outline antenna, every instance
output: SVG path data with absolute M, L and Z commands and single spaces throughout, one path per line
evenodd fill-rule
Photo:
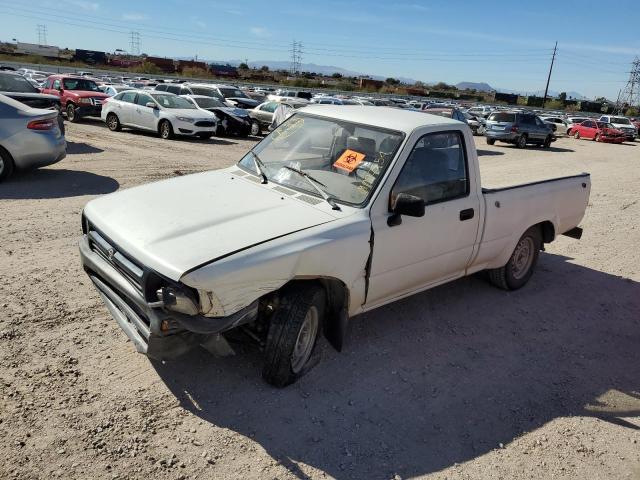
M 47 45 L 47 26 L 43 24 L 38 24 L 37 26 L 38 42 L 39 45 Z
M 139 55 L 140 53 L 140 33 L 136 31 L 131 31 L 130 34 L 130 53 L 133 55 Z

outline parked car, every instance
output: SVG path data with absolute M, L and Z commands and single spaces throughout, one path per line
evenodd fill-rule
M 619 130 L 623 132 L 629 141 L 634 141 L 637 136 L 638 138 L 638 128 L 633 125 L 629 119 L 625 117 L 619 116 L 604 115 L 600 117 L 599 121 L 611 124 L 614 128 Z
M 486 126 L 486 120 L 482 117 L 477 117 L 464 111 L 462 113 L 466 119 L 466 123 L 468 124 L 472 131 L 473 135 L 484 135 Z
M 581 138 L 590 139 L 601 142 L 618 143 L 623 143 L 626 139 L 625 133 L 620 130 L 615 128 L 612 124 L 594 120 L 587 120 L 579 124 L 574 124 L 572 127 L 572 133 L 574 138 L 579 139 Z
M 63 120 L 61 103 L 59 97 L 42 93 L 22 76 L 17 73 L 10 71 L 0 71 L 0 93 L 33 108 L 54 110 L 58 115 L 58 121 L 59 127 L 63 134 L 65 133 L 64 121 Z
M 565 121 L 561 118 L 556 116 L 539 116 L 540 119 L 551 128 L 553 132 L 557 132 L 560 127 L 561 131 L 565 131 L 566 125 Z
M 66 154 L 66 144 L 64 136 L 59 127 L 57 110 L 33 108 L 7 96 L 0 94 L 0 182 L 7 179 L 15 169 L 30 169 L 53 164 L 63 159 Z
M 587 117 L 567 117 L 565 121 L 566 125 L 566 134 L 569 136 L 573 135 L 572 134 L 572 127 L 577 124 L 580 124 L 585 121 L 590 119 Z
M 456 108 L 431 108 L 424 111 L 426 113 L 441 116 L 462 122 L 467 124 L 467 118 L 462 111 Z
M 327 97 L 317 96 L 319 97 L 315 97 L 309 102 L 312 103 L 316 104 L 335 105 L 342 105 L 344 104 L 342 100 L 338 98 L 332 97 Z
M 640 132 L 640 118 L 631 118 L 631 122 Z
M 268 130 L 272 123 L 274 114 L 278 105 L 283 104 L 290 106 L 293 109 L 297 109 L 309 105 L 308 101 L 301 99 L 296 99 L 292 98 L 280 102 L 274 101 L 268 101 L 260 105 L 249 111 L 249 114 L 252 120 L 251 127 L 251 134 L 255 136 L 261 134 L 263 131 Z
M 182 96 L 199 109 L 214 114 L 217 119 L 216 131 L 216 135 L 233 135 L 246 136 L 250 134 L 251 128 L 251 119 L 247 110 L 235 107 L 231 107 L 216 98 L 204 96 L 192 95 Z
M 109 310 L 139 352 L 158 359 L 172 358 L 202 343 L 212 350 L 231 349 L 223 334 L 239 327 L 260 344 L 264 354 L 263 379 L 279 388 L 291 383 L 306 372 L 318 337 L 323 334 L 338 351 L 342 348 L 349 318 L 435 286 L 485 269 L 494 285 L 506 290 L 517 290 L 527 283 L 534 271 L 541 248 L 561 234 L 577 238 L 589 198 L 591 176 L 583 174 L 504 188 L 482 189 L 474 140 L 468 127 L 450 119 L 393 108 L 314 106 L 302 108 L 243 156 L 235 166 L 139 186 L 94 199 L 83 209 L 80 247 L 81 263 Z
M 289 90 L 280 89 L 275 92 L 267 96 L 267 100 L 272 101 L 280 101 L 292 98 L 304 99 L 309 101 L 313 98 L 311 93 L 307 91 Z
M 359 105 L 364 106 L 375 106 L 373 102 L 367 99 L 354 97 L 356 98 L 352 98 L 351 101 L 352 101 Z
M 475 106 L 473 107 L 472 107 L 467 110 L 471 115 L 478 116 L 486 118 L 494 109 L 492 107 L 486 106 Z
M 162 139 L 170 139 L 176 135 L 195 136 L 205 139 L 210 138 L 215 134 L 217 119 L 214 114 L 200 110 L 196 106 L 186 99 L 170 93 L 142 90 L 130 90 L 119 93 L 110 99 L 104 106 L 101 117 L 111 131 L 119 131 L 124 127 L 154 132 L 158 133 Z
M 53 75 L 48 78 L 45 86 L 41 92 L 54 95 L 59 96 L 63 110 L 66 114 L 68 120 L 72 122 L 78 122 L 82 117 L 89 116 L 100 116 L 103 102 L 108 96 L 100 90 L 96 82 L 90 79 L 76 76 L 62 75 Z
M 129 86 L 125 85 L 103 85 L 99 86 L 100 90 L 106 94 L 110 97 L 112 97 L 119 93 L 124 91 L 133 90 L 133 88 Z
M 520 148 L 525 148 L 527 144 L 537 144 L 547 148 L 557 139 L 550 128 L 540 118 L 535 115 L 530 113 L 512 112 L 494 112 L 488 116 L 486 123 L 486 128 L 485 135 L 487 144 L 492 145 L 497 141 L 513 144 Z

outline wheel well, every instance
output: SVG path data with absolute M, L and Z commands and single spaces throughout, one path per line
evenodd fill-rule
M 554 240 L 555 236 L 555 229 L 553 224 L 549 221 L 545 221 L 535 225 L 540 228 L 540 230 L 542 237 L 544 243 L 550 243 Z
M 280 290 L 294 286 L 300 283 L 314 283 L 321 287 L 325 290 L 327 303 L 326 315 L 323 325 L 323 332 L 327 340 L 337 351 L 341 351 L 344 343 L 348 321 L 349 291 L 347 287 L 341 280 L 330 277 L 325 278 L 307 279 L 294 279 L 285 284 Z

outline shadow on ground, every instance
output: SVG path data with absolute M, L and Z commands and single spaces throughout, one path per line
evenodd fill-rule
M 120 134 L 131 134 L 136 135 L 156 138 L 161 141 L 170 142 L 176 141 L 181 142 L 202 144 L 221 145 L 234 145 L 238 142 L 230 139 L 242 140 L 255 140 L 255 137 L 219 137 L 215 136 L 209 139 L 203 139 L 191 137 L 177 135 L 171 140 L 162 140 L 156 133 L 139 130 L 132 130 L 124 128 Z
M 0 199 L 38 199 L 71 197 L 75 196 L 104 194 L 116 191 L 119 187 L 119 183 L 113 178 L 82 171 L 42 168 L 35 170 L 23 172 L 18 172 L 8 180 L 0 184 Z
M 489 150 L 487 150 L 477 149 L 477 155 L 480 156 L 497 156 L 504 155 L 504 152 Z
M 154 365 L 160 376 L 184 407 L 206 421 L 250 437 L 299 478 L 306 478 L 297 463 L 315 466 L 333 477 L 355 479 L 388 478 L 397 473 L 404 478 L 427 474 L 479 456 L 558 417 L 574 415 L 595 416 L 626 428 L 637 428 L 621 417 L 640 415 L 640 348 L 640 283 L 572 264 L 570 258 L 542 253 L 536 274 L 525 288 L 516 292 L 502 292 L 476 276 L 434 289 L 352 319 L 348 347 L 340 355 L 321 343 L 318 355 L 323 359 L 303 380 L 281 391 L 265 385 L 259 377 L 261 362 L 259 351 L 247 350 L 236 356 L 218 360 L 199 350 L 177 361 Z
M 100 153 L 104 151 L 103 149 L 90 145 L 86 143 L 73 142 L 67 140 L 67 154 L 87 154 Z

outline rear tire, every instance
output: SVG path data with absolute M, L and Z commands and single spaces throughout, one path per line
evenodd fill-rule
M 0 182 L 4 181 L 12 175 L 15 167 L 14 162 L 11 156 L 7 151 L 0 147 Z
M 121 125 L 118 118 L 116 114 L 112 113 L 109 113 L 106 118 L 106 122 L 109 129 L 110 130 L 116 132 L 121 131 Z
M 506 265 L 500 268 L 488 270 L 489 280 L 495 285 L 505 290 L 516 290 L 524 286 L 530 279 L 536 266 L 542 244 L 542 239 L 540 229 L 537 225 L 528 229 L 519 240 L 510 258 Z
M 159 133 L 161 138 L 166 140 L 167 139 L 172 139 L 174 136 L 174 132 L 171 123 L 167 120 L 162 120 L 159 125 L 158 130 L 159 128 Z
M 527 137 L 525 134 L 521 134 L 516 141 L 516 147 L 522 149 L 526 148 L 527 142 Z
M 271 319 L 266 342 L 264 366 L 262 373 L 263 379 L 268 383 L 276 387 L 282 388 L 294 382 L 308 371 L 308 362 L 312 354 L 321 329 L 325 310 L 326 299 L 324 289 L 317 285 L 311 284 L 298 284 L 284 289 L 280 298 L 280 303 Z
M 551 136 L 547 136 L 545 139 L 543 145 L 542 143 L 543 148 L 550 148 L 552 141 L 550 140 L 552 140 Z
M 495 139 L 493 139 L 487 138 L 486 141 L 487 144 L 490 145 L 494 145 L 495 143 Z

